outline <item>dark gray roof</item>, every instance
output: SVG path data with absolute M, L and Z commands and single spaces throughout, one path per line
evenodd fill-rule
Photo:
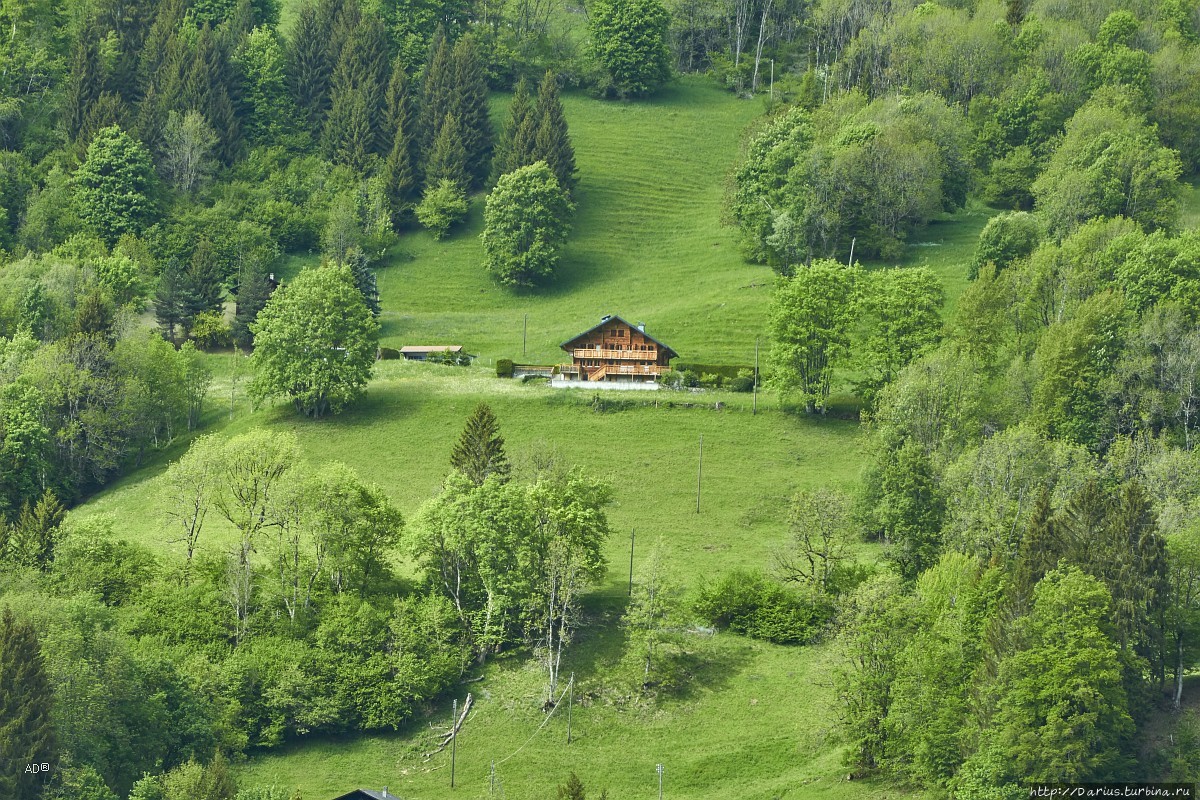
M 389 792 L 385 796 L 384 792 L 360 788 L 333 799 L 336 800 L 403 800 L 403 798 Z
M 644 328 L 629 322 L 618 315 L 607 315 L 601 319 L 599 323 L 566 341 L 561 344 L 560 348 L 566 350 L 571 350 L 568 345 L 587 335 L 601 327 L 614 321 L 618 321 L 634 329 L 638 329 L 646 338 L 651 340 L 663 350 L 669 353 L 669 358 L 677 357 L 678 353 L 665 343 L 646 332 Z

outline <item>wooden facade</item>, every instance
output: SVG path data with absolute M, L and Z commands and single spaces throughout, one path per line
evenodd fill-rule
M 669 361 L 678 354 L 667 345 L 646 333 L 642 324 L 633 324 L 616 315 L 604 317 L 599 324 L 562 344 L 561 348 L 571 355 L 572 363 L 560 365 L 559 372 L 562 379 L 572 381 L 594 381 L 638 383 L 652 383 L 657 381 L 659 376 L 670 370 Z

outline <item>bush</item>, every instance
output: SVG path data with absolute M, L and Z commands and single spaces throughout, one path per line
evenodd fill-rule
M 385 347 L 381 347 L 379 353 L 379 360 L 396 360 L 402 357 L 401 353 L 397 349 Z
M 468 202 L 464 191 L 459 185 L 445 178 L 435 187 L 426 191 L 425 196 L 415 210 L 418 221 L 431 232 L 435 239 L 441 240 L 452 226 L 464 220 L 468 211 Z
M 497 377 L 506 378 L 512 378 L 514 373 L 514 362 L 510 359 L 499 359 L 496 363 L 496 371 Z
M 200 349 L 208 350 L 231 346 L 232 342 L 231 330 L 220 311 L 208 311 L 197 316 L 190 332 L 191 337 Z
M 782 644 L 806 644 L 815 640 L 832 617 L 833 609 L 828 600 L 814 596 L 804 596 L 770 580 L 758 572 L 737 570 L 730 573 L 716 586 L 702 588 L 694 607 L 695 612 L 712 625 L 755 638 Z
M 680 381 L 680 386 L 687 388 L 697 388 L 700 384 L 700 378 L 698 374 L 691 370 L 685 370 L 681 372 Z
M 751 369 L 740 369 L 736 377 L 729 381 L 728 387 L 731 391 L 738 392 L 751 392 L 754 387 L 754 371 Z

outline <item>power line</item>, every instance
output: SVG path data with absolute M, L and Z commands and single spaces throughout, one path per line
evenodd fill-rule
M 563 692 L 551 711 L 535 731 L 519 748 L 509 755 L 497 762 L 496 765 L 501 765 L 521 752 L 542 730 L 557 711 L 570 686 L 568 686 Z

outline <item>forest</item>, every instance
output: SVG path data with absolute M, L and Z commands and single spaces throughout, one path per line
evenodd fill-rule
M 666 766 L 682 797 L 807 797 L 894 796 L 1016 799 L 1038 782 L 1193 781 L 1200 772 L 1200 268 L 1200 7 L 1186 0 L 597 0 L 578 5 L 547 0 L 5 0 L 0 14 L 0 358 L 0 797 L 25 800 L 310 800 L 335 796 L 332 778 L 307 776 L 323 747 L 393 747 L 354 778 L 426 797 L 448 796 L 428 734 L 471 689 L 481 725 L 535 721 L 497 736 L 513 757 L 530 742 L 542 761 L 514 762 L 509 793 L 531 797 L 638 796 L 626 771 L 637 747 L 600 736 L 665 738 L 684 762 L 689 724 L 714 733 L 765 693 L 800 672 L 816 697 L 745 733 L 757 748 L 714 768 Z M 652 400 L 556 389 L 512 378 L 514 361 L 562 357 L 527 334 L 556 343 L 613 312 L 645 314 L 684 353 Z M 399 345 L 458 337 L 479 356 L 418 365 L 394 361 Z M 566 706 L 593 735 L 573 757 L 536 738 Z

